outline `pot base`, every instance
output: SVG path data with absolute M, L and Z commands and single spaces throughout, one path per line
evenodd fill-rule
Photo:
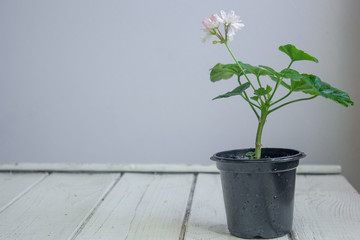
M 290 171 L 274 173 L 244 173 L 222 172 L 221 177 L 223 189 L 224 199 L 226 207 L 228 228 L 233 235 L 244 238 L 273 238 L 282 236 L 290 232 L 292 228 L 293 211 L 294 201 L 295 174 L 296 170 L 290 170 Z

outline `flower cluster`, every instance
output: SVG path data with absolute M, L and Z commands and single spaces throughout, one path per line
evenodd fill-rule
M 225 43 L 225 42 L 233 40 L 233 36 L 234 36 L 236 32 L 245 26 L 240 19 L 240 17 L 236 15 L 234 11 L 229 11 L 231 12 L 227 13 L 221 9 L 219 17 L 217 14 L 212 14 L 209 18 L 205 18 L 202 23 L 204 27 L 203 30 L 206 34 L 203 37 L 203 42 L 204 42 L 213 35 L 214 35 L 221 41 L 213 41 L 213 43 Z M 219 29 L 220 24 L 224 25 L 224 29 L 225 33 L 224 36 Z

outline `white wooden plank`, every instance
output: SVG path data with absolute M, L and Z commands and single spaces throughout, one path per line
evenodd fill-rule
M 337 175 L 332 176 L 298 176 L 296 186 L 295 213 L 293 238 L 297 240 L 309 239 L 324 240 L 338 240 L 359 239 L 360 233 L 360 196 L 356 191 L 346 180 L 343 176 Z
M 90 220 L 75 239 L 78 240 L 90 240 L 97 239 L 116 240 L 121 239 L 132 240 L 160 240 L 164 239 L 169 240 L 174 239 L 178 240 L 180 233 L 188 199 L 193 179 L 193 174 L 141 174 L 129 173 L 124 175 L 94 214 Z
M 196 185 L 189 220 L 187 224 L 185 236 L 185 240 L 208 240 L 212 239 L 231 240 L 236 240 L 241 239 L 230 235 L 226 225 L 226 218 L 222 192 L 221 183 L 219 175 L 209 174 L 199 174 Z M 288 240 L 288 235 L 277 239 Z
M 104 194 L 120 175 L 118 174 L 62 174 L 52 174 L 36 186 L 23 197 L 0 214 L 0 240 L 7 240 L 9 239 L 14 240 L 19 239 L 23 240 L 32 239 L 36 240 L 51 239 L 61 240 L 68 239 L 82 221 L 85 218 L 101 199 Z
M 297 174 L 341 174 L 342 170 L 341 166 L 339 165 L 320 165 L 306 164 L 304 165 L 300 164 L 297 169 Z
M 0 213 L 16 201 L 25 194 L 33 187 L 45 178 L 49 174 L 45 173 L 36 173 L 32 174 L 32 173 L 25 174 L 15 173 L 16 174 L 10 173 L 0 173 Z
M 177 172 L 181 173 L 198 172 L 218 172 L 217 168 L 213 165 L 204 165 L 196 164 L 192 165 L 180 164 L 114 164 L 108 163 L 104 164 L 100 163 L 0 163 L 0 171 L 50 171 L 91 172 L 159 172 L 157 173 L 166 172 Z
M 0 163 L 0 171 L 47 171 L 54 172 L 52 171 L 73 172 L 159 172 L 170 172 L 189 173 L 194 172 L 213 173 L 217 173 L 219 172 L 215 165 L 216 164 L 205 165 L 166 164 L 110 164 L 88 163 L 84 164 L 80 163 Z M 300 165 L 297 170 L 297 174 L 337 174 L 341 173 L 341 166 L 337 165 Z

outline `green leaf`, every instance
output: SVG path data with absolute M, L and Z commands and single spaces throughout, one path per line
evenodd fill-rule
M 240 70 L 237 64 L 225 64 L 217 63 L 211 70 L 210 75 L 210 79 L 213 83 L 214 82 L 224 79 L 228 79 L 230 78 L 235 74 L 239 74 Z
M 266 90 L 267 93 L 270 93 L 272 89 L 271 86 L 267 85 Z
M 241 93 L 245 91 L 246 89 L 250 87 L 250 83 L 248 82 L 245 83 L 239 86 L 233 90 L 222 95 L 220 95 L 214 98 L 213 100 L 221 98 L 227 98 L 232 96 L 241 95 Z
M 214 66 L 211 70 L 210 75 L 210 79 L 212 82 L 216 82 L 225 79 L 223 80 L 229 79 L 234 75 L 241 76 L 245 73 L 246 74 L 252 74 L 256 76 L 257 77 L 259 77 L 263 75 L 269 75 L 268 71 L 258 67 L 238 61 L 239 65 L 237 64 L 225 64 L 219 63 Z M 240 69 L 243 68 L 244 72 Z M 240 64 L 241 68 L 239 66 Z
M 313 90 L 313 87 L 306 82 L 307 81 L 302 80 L 298 81 L 293 81 L 292 79 L 291 84 L 291 90 L 294 91 L 300 91 L 304 92 L 307 91 L 307 94 L 308 92 Z
M 301 79 L 313 88 L 310 90 L 306 90 L 303 92 L 314 95 L 318 95 L 332 100 L 335 102 L 347 107 L 350 105 L 354 105 L 349 96 L 348 93 L 345 92 L 331 86 L 331 85 L 320 80 L 320 78 L 314 75 L 308 74 L 302 74 L 303 78 Z
M 285 68 L 287 69 L 283 69 L 280 73 L 283 78 L 290 79 L 294 81 L 301 81 L 301 80 L 302 77 L 300 73 L 293 69 Z
M 251 151 L 249 152 L 248 152 L 244 155 L 246 156 L 250 158 L 250 159 L 254 159 L 255 157 L 255 152 Z
M 258 66 L 265 69 L 268 71 L 267 75 L 271 76 L 269 77 L 274 76 L 278 78 L 281 78 L 282 76 L 281 74 L 277 72 L 272 68 L 267 66 L 261 65 Z
M 261 65 L 258 66 L 267 70 L 267 74 L 270 78 L 276 82 L 280 81 L 280 79 L 284 77 L 281 73 L 277 72 L 272 68 L 267 66 Z M 291 88 L 288 84 L 283 81 L 281 81 L 281 85 L 290 90 Z
M 270 93 L 272 89 L 268 84 L 266 88 L 267 89 L 260 87 L 262 88 L 259 88 L 254 91 L 254 95 L 259 96 L 261 96 L 266 95 Z
M 283 78 L 290 79 L 290 86 L 289 90 L 294 91 L 302 91 L 307 90 L 309 89 L 309 85 L 305 82 L 302 79 L 302 75 L 298 72 L 297 71 L 292 69 L 286 68 L 287 69 L 283 69 L 280 73 L 283 77 Z M 310 85 L 310 89 L 312 88 Z
M 305 60 L 312 61 L 318 63 L 318 59 L 301 50 L 297 49 L 294 45 L 288 44 L 286 45 L 280 46 L 279 49 L 281 51 L 288 55 L 290 57 L 291 61 L 298 61 Z
M 252 100 L 258 101 L 259 97 L 260 96 L 254 96 L 250 97 Z
M 244 70 L 246 74 L 250 74 L 248 73 L 255 75 L 257 77 L 259 77 L 263 75 L 267 75 L 268 74 L 267 71 L 259 67 L 244 63 L 243 63 L 240 61 L 237 62 L 241 65 L 241 66 L 243 70 Z M 243 72 L 241 71 L 238 73 L 241 75 L 243 75 Z

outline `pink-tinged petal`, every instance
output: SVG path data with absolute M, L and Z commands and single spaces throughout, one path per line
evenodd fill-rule
M 211 20 L 207 18 L 206 18 L 202 21 L 202 25 L 203 24 L 205 28 L 210 28 L 211 26 Z
M 213 14 L 210 16 L 210 20 L 214 22 L 218 21 L 219 17 L 215 14 Z
M 211 15 L 210 18 L 206 18 L 202 21 L 202 25 L 203 24 L 205 28 L 204 31 L 212 31 L 213 29 L 218 27 L 220 23 L 219 20 L 220 18 L 216 15 Z

